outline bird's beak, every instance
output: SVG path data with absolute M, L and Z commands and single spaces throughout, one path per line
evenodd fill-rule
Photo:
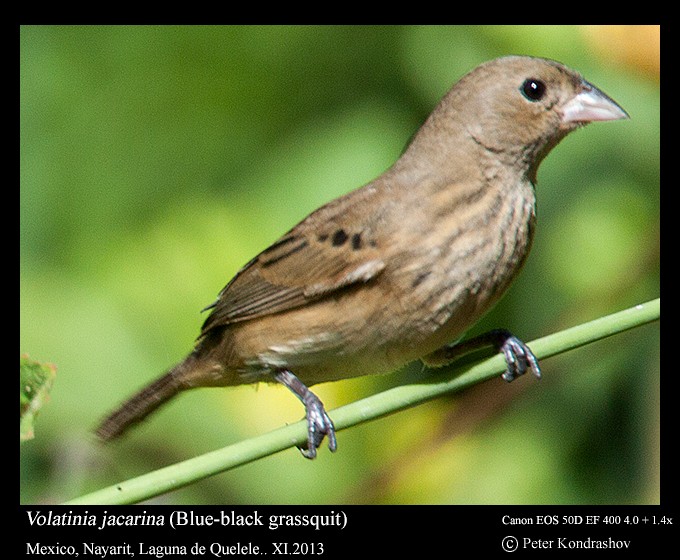
M 562 109 L 562 122 L 567 123 L 586 123 L 596 121 L 604 121 L 624 119 L 629 118 L 629 115 L 612 99 L 600 90 L 588 82 L 583 81 L 582 86 L 582 91 L 575 96 L 564 105 Z

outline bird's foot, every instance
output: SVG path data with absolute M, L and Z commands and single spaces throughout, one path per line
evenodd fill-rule
M 505 381 L 510 382 L 530 370 L 531 370 L 539 380 L 541 377 L 541 371 L 537 359 L 528 346 L 519 339 L 506 330 L 499 329 L 490 332 L 491 336 L 495 338 L 494 344 L 499 351 L 502 352 L 505 358 L 507 369 L 501 376 Z
M 306 446 L 299 446 L 300 451 L 307 459 L 314 459 L 323 440 L 327 435 L 329 448 L 332 453 L 337 449 L 337 443 L 334 424 L 326 412 L 323 404 L 319 398 L 291 372 L 287 370 L 280 370 L 275 376 L 276 380 L 294 393 L 305 406 L 308 431 L 308 437 Z
M 541 378 L 541 373 L 537 358 L 526 344 L 505 329 L 496 329 L 468 340 L 443 347 L 423 358 L 424 363 L 433 367 L 438 367 L 450 363 L 471 352 L 490 346 L 498 352 L 502 352 L 508 369 L 502 374 L 502 378 L 509 382 L 531 370 L 537 378 Z

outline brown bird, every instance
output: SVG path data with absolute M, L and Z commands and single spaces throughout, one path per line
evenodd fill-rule
M 461 344 L 452 344 L 499 300 L 521 268 L 531 246 L 535 221 L 535 185 L 538 165 L 551 149 L 570 132 L 589 122 L 628 118 L 627 112 L 576 72 L 552 60 L 513 55 L 486 62 L 460 79 L 436 107 L 393 166 L 372 182 L 319 208 L 244 266 L 219 294 L 190 355 L 111 414 L 96 431 L 103 440 L 113 439 L 181 391 L 197 387 L 234 385 L 277 381 L 290 389 L 305 405 L 309 438 L 302 454 L 313 459 L 325 435 L 333 452 L 336 448 L 335 428 L 320 399 L 307 388 L 316 383 L 392 371 L 418 358 L 430 365 L 441 365 L 480 345 L 491 345 L 504 353 L 508 368 L 502 377 L 509 381 L 529 370 L 540 376 L 538 363 L 528 347 L 506 330 L 496 330 Z

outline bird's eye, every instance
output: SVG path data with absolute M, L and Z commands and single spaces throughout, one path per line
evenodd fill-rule
M 525 97 L 530 101 L 534 102 L 542 99 L 546 91 L 546 87 L 545 83 L 540 80 L 532 78 L 529 78 L 525 80 L 520 88 L 520 90 Z

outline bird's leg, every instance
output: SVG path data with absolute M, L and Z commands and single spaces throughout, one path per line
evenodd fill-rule
M 532 371 L 536 377 L 540 379 L 541 373 L 537 359 L 528 346 L 505 329 L 495 329 L 466 341 L 440 348 L 423 359 L 427 365 L 445 365 L 468 353 L 481 348 L 491 346 L 498 352 L 502 352 L 505 358 L 507 369 L 502 375 L 503 379 L 509 382 L 522 375 L 528 370 Z
M 337 449 L 337 444 L 334 425 L 327 413 L 321 400 L 289 370 L 281 369 L 274 375 L 275 379 L 294 393 L 305 406 L 308 429 L 308 441 L 306 447 L 298 447 L 306 458 L 312 459 L 316 458 L 316 451 L 323 441 L 324 436 L 328 436 L 328 447 L 332 453 Z

